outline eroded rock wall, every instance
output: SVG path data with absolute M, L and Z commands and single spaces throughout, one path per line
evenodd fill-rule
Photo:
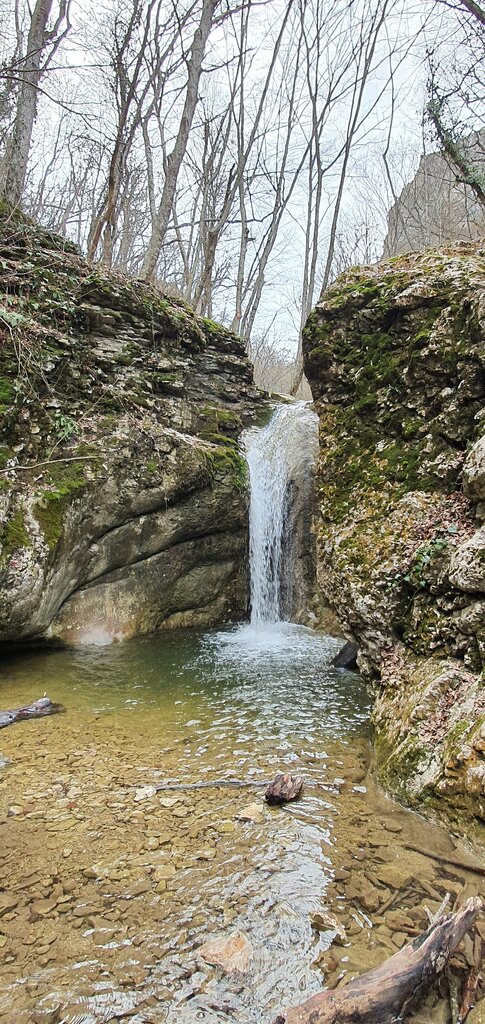
M 239 433 L 267 412 L 261 394 L 253 385 L 252 369 L 239 339 L 215 323 L 197 317 L 188 307 L 152 288 L 87 263 L 74 246 L 24 221 L 2 216 L 0 228 L 0 643 L 52 640 L 101 642 L 169 626 L 216 623 L 245 615 L 247 607 L 247 468 L 237 449 Z
M 379 265 L 352 269 L 336 281 L 310 316 L 304 333 L 305 367 L 320 417 L 318 574 L 321 590 L 349 636 L 360 644 L 360 667 L 376 693 L 374 717 L 376 755 L 381 778 L 407 800 L 433 803 L 459 815 L 465 812 L 485 819 L 485 691 L 483 673 L 485 661 L 485 440 L 484 394 L 485 250 L 478 245 L 461 243 L 452 248 L 394 258 Z

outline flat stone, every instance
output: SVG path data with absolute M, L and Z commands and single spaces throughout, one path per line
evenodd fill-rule
M 396 834 L 402 832 L 402 826 L 396 822 L 391 819 L 385 819 L 382 823 L 385 829 L 388 831 Z
M 99 909 L 93 905 L 85 906 L 81 905 L 74 908 L 72 912 L 75 917 L 80 918 L 85 918 L 99 914 Z
M 135 792 L 134 798 L 135 802 L 139 802 L 147 799 L 152 797 L 156 795 L 157 791 L 156 787 L 153 785 L 149 785 L 147 786 L 138 788 Z
M 48 915 L 54 911 L 57 905 L 57 899 L 41 899 L 33 901 L 30 907 L 31 913 L 38 917 L 42 917 Z
M 115 972 L 115 975 L 119 984 L 124 987 L 135 987 L 143 983 L 148 976 L 148 971 L 138 965 L 134 965 Z
M 227 833 L 231 833 L 235 831 L 235 823 L 232 821 L 223 821 L 218 824 L 215 827 L 219 833 L 223 834 Z
M 94 945 L 104 945 L 110 942 L 114 937 L 115 933 L 115 929 L 109 929 L 104 928 L 100 929 L 93 929 L 89 936 Z
M 165 881 L 173 878 L 176 874 L 176 870 L 173 864 L 167 863 L 156 867 L 153 873 L 153 878 L 155 882 Z
M 124 895 L 133 898 L 134 898 L 147 892 L 151 890 L 152 886 L 151 881 L 145 878 L 145 879 L 142 878 L 135 882 Z
M 254 802 L 247 805 L 236 814 L 236 819 L 245 822 L 261 823 L 264 819 L 263 806 L 255 802 Z
M 200 849 L 194 854 L 194 858 L 198 860 L 203 860 L 208 861 L 214 859 L 216 855 L 216 850 L 213 848 L 208 848 L 206 849 Z
M 18 905 L 19 901 L 19 897 L 13 894 L 3 893 L 0 896 L 0 917 L 7 913 L 13 909 Z
M 178 802 L 178 797 L 162 797 L 159 802 L 162 807 L 169 809 L 175 806 Z
M 253 951 L 253 947 L 243 933 L 237 932 L 230 936 L 207 941 L 199 949 L 200 956 L 208 963 L 219 966 L 227 973 L 237 972 L 242 974 L 247 971 Z
M 334 877 L 335 881 L 343 881 L 348 880 L 351 876 L 351 871 L 341 868 L 337 868 L 334 872 Z

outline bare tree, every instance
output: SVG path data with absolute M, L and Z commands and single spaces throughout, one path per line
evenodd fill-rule
M 179 173 L 186 151 L 198 99 L 198 90 L 206 46 L 213 23 L 219 0 L 203 0 L 199 23 L 195 31 L 189 56 L 187 62 L 187 78 L 184 104 L 173 149 L 165 158 L 165 177 L 162 193 L 141 270 L 141 276 L 150 279 L 154 277 L 161 249 L 171 217 Z
M 37 0 L 31 13 L 25 53 L 19 56 L 9 70 L 7 77 L 10 83 L 10 88 L 17 93 L 14 123 L 5 151 L 1 169 L 0 188 L 2 196 L 13 206 L 20 204 L 23 195 L 33 131 L 37 110 L 40 83 L 56 51 L 69 29 L 70 0 L 59 0 L 55 5 L 54 0 Z M 54 23 L 48 26 L 52 14 Z

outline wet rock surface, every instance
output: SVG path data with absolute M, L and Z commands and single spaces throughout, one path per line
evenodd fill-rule
M 446 249 L 403 255 L 374 266 L 355 268 L 342 275 L 326 292 L 309 319 L 304 334 L 305 366 L 320 418 L 318 573 L 323 595 L 340 620 L 346 635 L 359 645 L 359 667 L 375 689 L 376 757 L 383 781 L 406 800 L 425 804 L 456 818 L 469 813 L 481 822 L 485 815 L 483 724 L 485 713 L 483 678 L 485 647 L 483 596 L 485 592 L 483 518 L 485 365 L 483 288 L 485 284 L 484 250 L 480 243 L 459 244 Z
M 175 625 L 215 623 L 242 616 L 246 609 L 247 498 L 245 464 L 236 447 L 241 429 L 266 414 L 261 395 L 253 385 L 252 369 L 239 338 L 157 290 L 89 264 L 71 244 L 42 229 L 0 214 L 1 290 L 5 311 L 0 327 L 0 644 L 49 639 L 82 643 L 87 637 L 100 642 Z

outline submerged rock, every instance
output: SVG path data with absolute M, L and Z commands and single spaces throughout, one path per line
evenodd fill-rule
M 255 802 L 252 802 L 241 809 L 236 815 L 237 820 L 245 822 L 261 823 L 264 819 L 264 810 L 263 805 Z
M 208 963 L 219 966 L 227 973 L 237 972 L 242 974 L 247 971 L 253 952 L 251 944 L 243 933 L 237 932 L 233 936 L 206 941 L 199 949 L 200 956 Z
M 105 644 L 130 635 L 189 624 L 204 625 L 242 616 L 247 606 L 246 568 L 247 514 L 246 464 L 236 449 L 239 432 L 266 412 L 241 340 L 217 324 L 196 316 L 185 304 L 149 286 L 89 264 L 72 244 L 26 222 L 0 216 L 3 287 L 8 294 L 9 317 L 0 346 L 0 644 L 37 640 Z
M 484 425 L 485 369 L 484 320 L 485 250 L 477 243 L 461 243 L 454 248 L 404 255 L 374 266 L 355 268 L 342 275 L 326 292 L 308 320 L 304 333 L 305 370 L 313 391 L 320 420 L 321 452 L 318 473 L 320 516 L 318 531 L 318 577 L 323 596 L 359 647 L 359 668 L 375 690 L 375 750 L 382 780 L 412 803 L 424 799 L 458 816 L 466 812 L 485 819 L 485 701 L 482 675 L 485 662 L 484 569 L 485 451 Z

